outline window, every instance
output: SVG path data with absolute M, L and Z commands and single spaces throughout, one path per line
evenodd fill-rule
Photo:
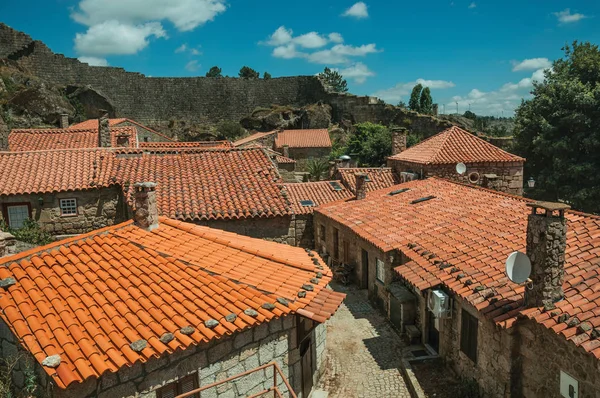
M 300 202 L 301 206 L 306 207 L 311 207 L 315 206 L 315 203 L 311 200 L 301 200 Z
M 350 255 L 349 257 L 350 251 L 350 246 L 348 241 L 344 240 L 343 241 L 343 261 L 345 264 L 349 264 L 350 260 Z
M 384 262 L 379 259 L 376 259 L 376 276 L 377 280 L 383 283 L 385 282 L 384 277 L 385 277 L 384 268 Z
M 193 390 L 198 388 L 198 377 L 197 372 L 193 374 L 185 377 L 175 382 L 169 384 L 157 390 L 157 398 L 173 398 L 184 393 L 189 392 Z M 188 396 L 191 398 L 198 398 L 200 397 L 199 393 Z
M 461 338 L 460 347 L 462 352 L 474 362 L 477 363 L 477 344 L 478 326 L 478 322 L 477 318 L 469 313 L 463 309 L 461 315 Z
M 77 215 L 77 201 L 74 197 L 69 199 L 60 199 L 59 203 L 60 205 L 61 215 L 64 216 L 73 216 Z
M 339 253 L 339 232 L 337 228 L 334 228 L 333 241 L 333 253 L 334 259 L 338 260 L 340 256 Z
M 18 229 L 23 227 L 25 221 L 31 217 L 31 208 L 29 203 L 20 203 L 18 204 L 6 204 L 4 209 L 5 211 L 4 216 L 9 226 L 14 229 Z
M 326 229 L 324 225 L 320 225 L 320 238 L 323 243 L 326 243 Z
M 144 139 L 144 142 L 150 142 L 150 138 L 147 136 L 146 136 L 142 139 Z

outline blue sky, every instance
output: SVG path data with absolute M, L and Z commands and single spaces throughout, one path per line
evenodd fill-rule
M 311 75 L 320 72 L 326 66 L 340 70 L 348 80 L 351 93 L 365 95 L 375 95 L 395 105 L 400 99 L 407 101 L 410 89 L 419 80 L 430 86 L 434 99 L 446 113 L 455 112 L 457 101 L 461 113 L 469 108 L 479 114 L 510 115 L 523 97 L 528 97 L 532 80 L 540 79 L 551 61 L 562 56 L 561 46 L 574 40 L 587 41 L 600 44 L 600 1 L 537 0 L 469 1 L 458 0 L 398 1 L 367 0 L 363 2 L 305 0 L 297 2 L 225 0 L 0 0 L 0 21 L 45 42 L 53 51 L 101 65 L 117 66 L 151 76 L 203 76 L 212 65 L 219 65 L 225 75 L 236 76 L 241 66 L 247 65 L 261 72 L 268 71 L 272 76 Z

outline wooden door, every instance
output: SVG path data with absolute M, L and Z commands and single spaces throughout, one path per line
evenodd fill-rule
M 302 377 L 302 389 L 303 397 L 308 397 L 312 389 L 313 383 L 313 362 L 311 346 L 311 338 L 307 338 L 301 343 L 300 350 L 301 357 Z

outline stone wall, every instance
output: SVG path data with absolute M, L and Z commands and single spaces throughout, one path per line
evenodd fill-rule
M 395 160 L 388 160 L 388 166 L 393 168 L 395 173 L 408 172 L 416 173 L 425 178 L 434 176 L 441 177 L 467 184 L 473 184 L 516 195 L 523 195 L 523 162 L 504 162 L 466 163 L 467 171 L 463 175 L 459 175 L 456 171 L 456 165 L 423 165 Z M 483 174 L 496 174 L 497 179 L 486 179 Z M 474 182 L 470 181 L 470 176 L 474 173 L 478 174 L 477 178 Z
M 13 254 L 17 252 L 17 243 L 15 237 L 11 234 L 0 230 L 0 257 L 8 256 Z
M 16 203 L 27 203 L 31 205 L 32 218 L 38 222 L 43 229 L 53 235 L 64 235 L 85 233 L 93 230 L 122 222 L 127 219 L 127 213 L 120 188 L 114 187 L 81 191 L 52 193 L 25 195 L 0 196 L 0 209 L 3 209 L 5 204 Z M 59 199 L 77 198 L 78 214 L 75 216 L 62 216 L 59 205 Z M 39 203 L 39 198 L 43 198 L 43 205 Z
M 320 159 L 326 162 L 329 160 L 329 156 L 331 152 L 331 148 L 289 148 L 289 157 L 296 160 L 295 169 L 297 171 L 304 171 L 307 169 L 307 165 L 310 160 L 315 160 Z M 276 149 L 277 151 L 282 152 L 280 149 Z
M 126 397 L 155 398 L 157 389 L 186 376 L 196 374 L 198 378 L 198 385 L 203 386 L 251 370 L 273 361 L 277 362 L 299 398 L 307 398 L 302 393 L 302 369 L 299 343 L 297 339 L 297 316 L 289 315 L 226 337 L 157 358 L 152 358 L 145 363 L 137 362 L 131 367 L 123 367 L 116 373 L 105 373 L 99 379 L 91 378 L 82 383 L 74 383 L 65 391 L 52 386 L 41 366 L 35 363 L 33 369 L 37 377 L 37 381 L 47 397 L 58 398 L 122 398 Z M 228 398 L 250 395 L 273 386 L 273 369 L 269 368 L 218 386 L 202 393 L 202 398 Z M 322 370 L 321 366 L 325 357 L 326 325 L 321 323 L 309 334 L 310 344 L 309 350 L 315 361 L 314 384 L 318 379 Z M 0 320 L 0 354 L 4 359 L 17 354 L 21 348 L 5 323 Z M 26 363 L 22 361 L 13 374 L 14 385 L 18 388 L 22 387 Z M 277 385 L 284 397 L 288 397 L 287 388 L 279 376 Z
M 303 215 L 294 215 L 295 233 L 295 241 L 296 245 L 305 248 L 311 248 L 311 249 L 315 247 L 314 233 L 313 220 L 313 214 L 307 214 Z
M 579 393 L 576 397 L 583 398 L 596 398 L 600 396 L 600 375 L 598 359 L 593 355 L 576 346 L 572 341 L 568 341 L 561 335 L 530 320 L 524 320 L 518 323 L 518 330 L 521 340 L 520 349 L 515 357 L 520 359 L 522 363 L 516 365 L 512 397 L 542 398 L 551 397 L 560 397 L 560 371 L 565 372 L 578 381 Z
M 280 243 L 285 243 L 294 246 L 296 245 L 296 238 L 294 216 L 278 216 L 267 218 L 254 218 L 235 220 L 211 220 L 196 222 L 196 224 L 232 232 L 242 235 L 274 241 Z
M 138 124 L 131 123 L 127 121 L 118 125 L 119 127 L 124 126 L 132 126 L 136 128 L 138 142 L 162 142 L 167 140 L 163 136 L 156 134 L 156 132 L 146 128 Z

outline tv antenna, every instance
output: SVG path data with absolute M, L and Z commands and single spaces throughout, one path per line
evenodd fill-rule
M 467 169 L 465 164 L 461 162 L 456 165 L 456 172 L 461 175 L 463 175 L 466 171 Z
M 506 261 L 506 273 L 509 279 L 513 282 L 519 284 L 521 284 L 532 281 L 529 278 L 531 272 L 531 261 L 527 255 L 519 251 L 515 251 L 509 255 Z

